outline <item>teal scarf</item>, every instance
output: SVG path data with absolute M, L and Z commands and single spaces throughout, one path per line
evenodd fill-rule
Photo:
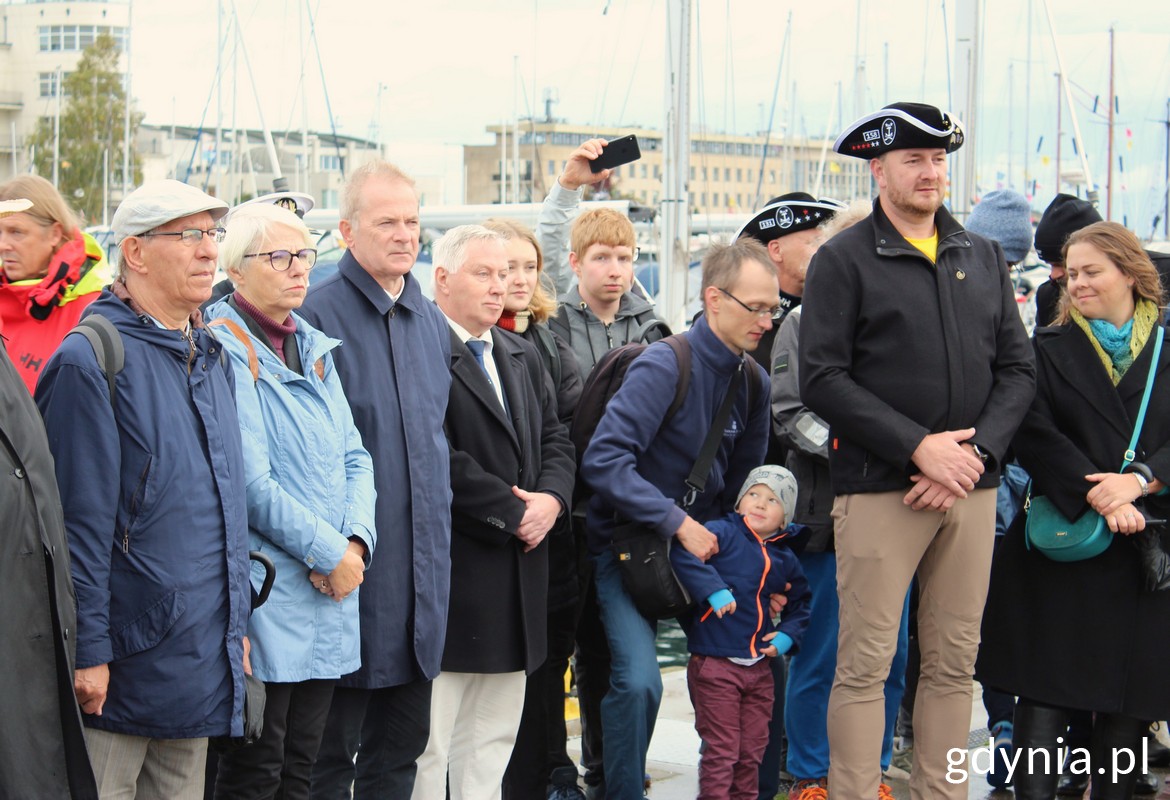
M 1130 346 L 1134 319 L 1130 318 L 1121 328 L 1117 328 L 1105 319 L 1095 319 L 1087 320 L 1094 337 L 1109 357 L 1118 375 L 1124 375 L 1135 358 Z

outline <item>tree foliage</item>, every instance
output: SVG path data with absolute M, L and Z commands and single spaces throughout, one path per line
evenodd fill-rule
M 103 195 L 103 154 L 108 150 L 111 189 L 121 185 L 126 98 L 122 74 L 118 68 L 120 52 L 112 36 L 103 34 L 84 50 L 73 72 L 63 78 L 64 94 L 61 98 L 58 188 L 67 201 L 90 223 L 101 219 Z M 35 171 L 44 176 L 51 176 L 53 168 L 54 121 L 52 117 L 41 118 L 29 144 L 33 150 Z M 141 164 L 137 152 L 131 152 L 132 185 L 141 182 Z M 144 115 L 132 111 L 130 122 L 130 137 L 132 143 Z

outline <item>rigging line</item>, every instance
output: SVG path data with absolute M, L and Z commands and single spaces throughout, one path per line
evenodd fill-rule
M 623 3 L 621 19 L 618 23 L 618 35 L 612 37 L 613 46 L 610 53 L 608 69 L 598 97 L 593 118 L 595 126 L 603 116 L 608 97 L 608 91 L 616 65 L 616 55 L 622 36 L 626 28 L 625 23 L 629 8 L 628 0 Z M 603 15 L 608 15 L 608 2 Z
M 293 101 L 289 109 L 288 120 L 284 128 L 284 135 L 287 142 L 289 134 L 293 127 L 293 117 L 298 109 L 299 100 L 303 100 L 303 91 L 307 90 L 305 78 L 305 66 L 308 61 L 308 52 L 307 48 L 302 48 L 300 55 L 300 62 L 298 72 L 298 78 L 293 95 Z M 318 2 L 316 11 L 319 12 L 320 2 Z M 304 112 L 307 114 L 307 107 Z M 305 146 L 304 141 L 301 146 Z
M 948 109 L 953 109 L 953 92 L 951 68 L 951 60 L 948 19 L 946 11 L 946 0 L 941 0 L 944 48 L 946 67 L 947 105 Z
M 224 45 L 228 38 L 227 31 L 231 29 L 232 20 L 229 16 L 222 40 L 217 42 L 219 49 L 219 58 L 217 58 L 217 64 L 215 76 L 209 87 L 207 98 L 199 123 L 194 133 L 191 155 L 182 182 L 188 183 L 199 148 L 199 143 L 215 92 L 218 81 L 221 80 L 221 67 Z
M 926 90 L 925 85 L 928 72 L 928 56 L 929 48 L 923 46 L 922 51 L 922 62 L 920 86 L 918 96 L 922 98 L 926 98 Z M 930 25 L 931 22 L 930 15 L 933 4 L 930 0 L 925 0 L 924 27 L 923 42 L 927 42 L 931 41 L 930 32 L 931 32 Z M 888 103 L 892 100 L 888 97 L 884 99 L 884 103 Z
M 710 143 L 710 131 L 706 121 L 705 75 L 702 44 L 703 44 L 701 16 L 701 0 L 695 0 L 695 32 L 697 71 L 696 79 L 697 85 L 697 99 L 699 123 L 698 128 L 698 138 L 700 142 L 706 141 Z M 713 203 L 709 202 L 705 204 L 705 217 L 707 221 L 708 230 L 711 230 L 711 211 Z M 705 166 L 707 162 L 707 148 L 701 146 L 699 160 L 700 164 Z
M 335 152 L 338 158 L 340 176 L 345 179 L 345 166 L 339 142 L 335 119 L 332 111 L 329 93 L 315 25 L 315 13 L 310 7 L 310 0 L 305 0 L 306 9 L 309 13 L 310 38 L 313 44 L 317 59 L 322 84 L 322 88 L 334 144 Z
M 778 62 L 777 70 L 770 113 L 761 154 L 759 173 L 752 209 L 759 209 L 761 201 L 763 180 L 770 142 L 771 131 L 773 126 L 780 88 L 780 84 L 786 52 L 789 44 L 791 32 L 792 12 L 789 11 L 786 26 L 785 35 L 782 41 L 780 56 Z
M 638 72 L 638 68 L 645 43 L 649 36 L 639 37 L 639 44 L 634 63 L 630 73 L 630 79 L 627 84 L 627 90 L 621 108 L 621 112 L 618 118 L 620 121 L 624 120 L 627 107 L 634 83 L 634 79 Z M 652 0 L 649 7 L 646 21 L 641 30 L 652 30 L 651 21 L 656 6 L 657 0 Z

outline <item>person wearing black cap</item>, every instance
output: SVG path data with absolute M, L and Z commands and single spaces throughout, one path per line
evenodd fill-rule
M 911 798 L 966 798 L 967 785 L 948 781 L 948 757 L 954 748 L 965 754 L 980 620 L 987 591 L 1001 459 L 1035 392 L 1035 367 L 1002 250 L 997 244 L 967 232 L 944 207 L 947 156 L 963 144 L 963 130 L 950 116 L 927 104 L 896 103 L 855 122 L 835 142 L 836 152 L 868 159 L 879 193 L 869 217 L 820 247 L 810 267 L 799 347 L 801 395 L 806 406 L 829 424 L 828 451 L 833 490 L 840 624 L 837 667 L 828 710 L 830 757 L 829 784 L 835 797 L 878 798 L 881 773 L 878 757 L 884 722 L 883 682 L 889 671 L 908 587 L 916 572 L 920 585 L 919 628 L 922 668 L 916 703 L 916 743 L 911 781 Z
M 1071 234 L 1103 219 L 1093 204 L 1087 200 L 1063 193 L 1056 196 L 1045 211 L 1035 231 L 1035 249 L 1040 259 L 1051 266 L 1050 278 L 1036 290 L 1036 328 L 1052 325 L 1057 317 L 1062 289 L 1066 283 L 1062 251 L 1065 243 Z M 1159 274 L 1163 287 L 1170 288 L 1170 255 L 1146 250 L 1146 254 L 1151 260 Z
M 1044 212 L 1035 232 L 1035 247 L 1038 257 L 1051 267 L 1049 279 L 1036 290 L 1036 327 L 1044 327 L 1052 324 L 1057 316 L 1060 295 L 1066 281 L 1062 250 L 1065 242 L 1072 233 L 1093 223 L 1102 221 L 1102 217 L 1091 202 L 1066 194 L 1058 194 Z
M 773 198 L 738 231 L 735 238 L 747 236 L 755 239 L 765 246 L 777 272 L 780 286 L 780 313 L 773 321 L 773 326 L 761 339 L 759 346 L 750 355 L 771 374 L 770 360 L 774 339 L 784 317 L 801 303 L 808 264 L 823 240 L 819 227 L 844 207 L 836 201 L 824 199 L 818 200 L 803 192 L 793 192 Z M 770 459 L 768 463 L 781 463 Z

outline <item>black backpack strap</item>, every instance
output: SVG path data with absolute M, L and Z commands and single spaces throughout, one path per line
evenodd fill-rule
M 93 349 L 99 367 L 106 376 L 111 405 L 115 405 L 116 393 L 116 375 L 124 368 L 125 352 L 120 333 L 109 319 L 99 314 L 93 313 L 85 317 L 68 333 L 78 333 L 86 338 Z
M 745 366 L 741 360 L 741 365 L 732 378 L 727 391 L 708 432 L 695 463 L 686 482 L 688 490 L 682 506 L 687 511 L 703 491 L 727 422 L 730 417 L 733 405 L 737 397 Z
M 635 316 L 634 320 L 638 326 L 627 341 L 634 342 L 641 342 L 649 344 L 672 336 L 672 331 L 665 321 L 657 317 L 652 308 Z
M 663 419 L 663 425 L 672 419 L 685 400 L 691 375 L 691 355 L 689 343 L 683 335 L 669 335 L 664 340 L 673 351 L 678 362 L 679 374 L 673 399 Z
M 549 328 L 563 339 L 566 343 L 570 343 L 572 339 L 568 317 L 567 304 L 563 302 L 558 304 L 557 310 L 556 314 L 550 317 L 547 321 Z
M 546 363 L 553 381 L 554 389 L 559 392 L 561 387 L 562 373 L 562 366 L 560 356 L 553 333 L 544 325 L 533 323 L 535 336 L 539 341 L 543 349 Z

